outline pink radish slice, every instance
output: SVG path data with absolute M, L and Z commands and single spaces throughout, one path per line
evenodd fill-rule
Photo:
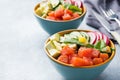
M 71 4 L 75 5 L 75 0 L 71 0 Z
M 89 32 L 87 33 L 90 37 L 90 44 L 94 44 L 95 43 L 97 38 L 95 33 L 93 32 Z
M 75 6 L 78 6 L 80 9 L 82 2 L 81 4 L 81 0 L 75 0 Z
M 103 34 L 101 32 L 97 32 L 96 30 L 96 32 L 99 36 L 100 41 L 102 38 L 103 40 Z
M 107 46 L 109 43 L 109 38 L 105 35 L 103 33 L 103 39 L 105 42 Z
M 76 6 L 80 8 L 81 6 L 82 8 L 82 4 L 81 0 L 63 0 L 68 3 Z
M 97 37 L 96 42 L 100 40 L 100 38 L 99 34 L 95 31 L 92 33 L 96 34 L 96 39 Z

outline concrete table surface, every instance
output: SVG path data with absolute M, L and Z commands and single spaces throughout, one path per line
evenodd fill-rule
M 64 78 L 56 71 L 47 58 L 43 49 L 44 44 L 43 44 L 48 37 L 49 35 L 41 28 L 40 27 L 35 18 L 33 14 L 33 8 L 37 2 L 41 1 L 39 0 L 0 0 L 0 44 L 0 80 L 64 80 Z M 96 80 L 119 80 L 120 78 L 120 54 L 120 48 L 117 44 L 116 46 L 117 48 L 117 52 L 115 57 L 109 66 L 105 70 Z M 89 29 L 93 30 L 93 29 L 86 25 L 84 20 L 79 29 Z

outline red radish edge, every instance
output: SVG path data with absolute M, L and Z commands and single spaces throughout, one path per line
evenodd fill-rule
M 82 3 L 81 0 L 63 0 L 69 3 L 79 7 L 79 8 L 82 7 Z
M 81 2 L 80 0 L 76 0 L 75 2 L 76 3 L 74 4 L 80 8 L 82 3 Z
M 109 39 L 106 35 L 100 32 L 94 31 L 92 32 L 88 32 L 88 34 L 90 37 L 90 44 L 94 44 L 98 41 L 102 39 L 102 41 L 103 39 L 106 44 L 107 45 L 108 45 L 110 40 Z
M 96 36 L 96 40 L 94 44 L 100 40 L 100 37 L 98 33 L 96 32 L 98 31 L 93 31 L 93 32 Z
M 98 33 L 97 32 L 93 32 L 97 35 L 97 40 L 95 41 L 99 41 L 100 39 L 100 37 Z
M 71 0 L 71 2 L 74 6 L 75 5 L 75 1 L 73 0 Z
M 103 39 L 105 42 L 107 46 L 109 43 L 109 39 L 104 33 L 103 35 Z
M 101 32 L 97 32 L 96 30 L 96 32 L 99 36 L 100 40 L 103 39 L 103 34 Z
M 90 44 L 94 44 L 96 41 L 97 37 L 95 33 L 93 32 L 88 32 L 88 34 L 90 37 Z

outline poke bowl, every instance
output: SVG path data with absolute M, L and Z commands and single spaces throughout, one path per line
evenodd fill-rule
M 82 22 L 85 16 L 87 11 L 86 12 L 86 8 L 84 4 L 81 0 L 42 0 L 41 2 L 37 4 L 34 8 L 34 14 L 37 20 L 40 25 L 40 27 L 44 30 L 49 34 L 51 35 L 59 31 L 70 29 L 77 29 Z
M 67 30 L 61 31 L 56 33 L 51 36 L 46 40 L 44 48 L 46 53 L 46 54 L 53 65 L 58 72 L 67 80 L 93 80 L 99 76 L 107 67 L 112 60 L 114 58 L 116 49 L 114 44 L 113 43 L 106 35 L 102 33 L 97 31 L 81 30 L 73 29 L 69 29 L 71 30 Z

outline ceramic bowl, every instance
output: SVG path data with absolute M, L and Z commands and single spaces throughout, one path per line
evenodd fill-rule
M 41 28 L 47 32 L 47 33 L 51 35 L 59 31 L 70 29 L 77 29 L 82 22 L 85 16 L 87 11 L 85 5 L 83 8 L 83 12 L 81 16 L 77 18 L 71 20 L 63 21 L 58 21 L 48 20 L 44 18 L 41 17 L 35 13 L 35 10 L 39 7 L 41 3 L 38 3 L 34 8 L 34 14 L 37 20 L 40 25 L 40 27 L 43 27 Z
M 56 70 L 65 78 L 67 79 L 65 80 L 93 80 L 101 74 L 107 67 L 114 57 L 115 55 L 115 51 L 117 50 L 112 51 L 112 53 L 110 57 L 108 58 L 110 59 L 108 59 L 102 63 L 96 65 L 88 66 L 74 67 L 68 64 L 63 63 L 57 60 L 50 55 L 46 48 L 44 48 L 47 55 L 49 59 L 52 63 Z M 83 31 L 88 32 L 88 30 L 79 30 L 73 29 L 71 30 L 67 30 L 59 32 L 57 32 L 61 35 L 72 32 L 73 31 Z M 115 46 L 111 40 L 110 43 L 110 47 L 113 47 L 111 48 L 116 49 Z M 49 41 L 49 38 L 48 38 L 45 44 Z

